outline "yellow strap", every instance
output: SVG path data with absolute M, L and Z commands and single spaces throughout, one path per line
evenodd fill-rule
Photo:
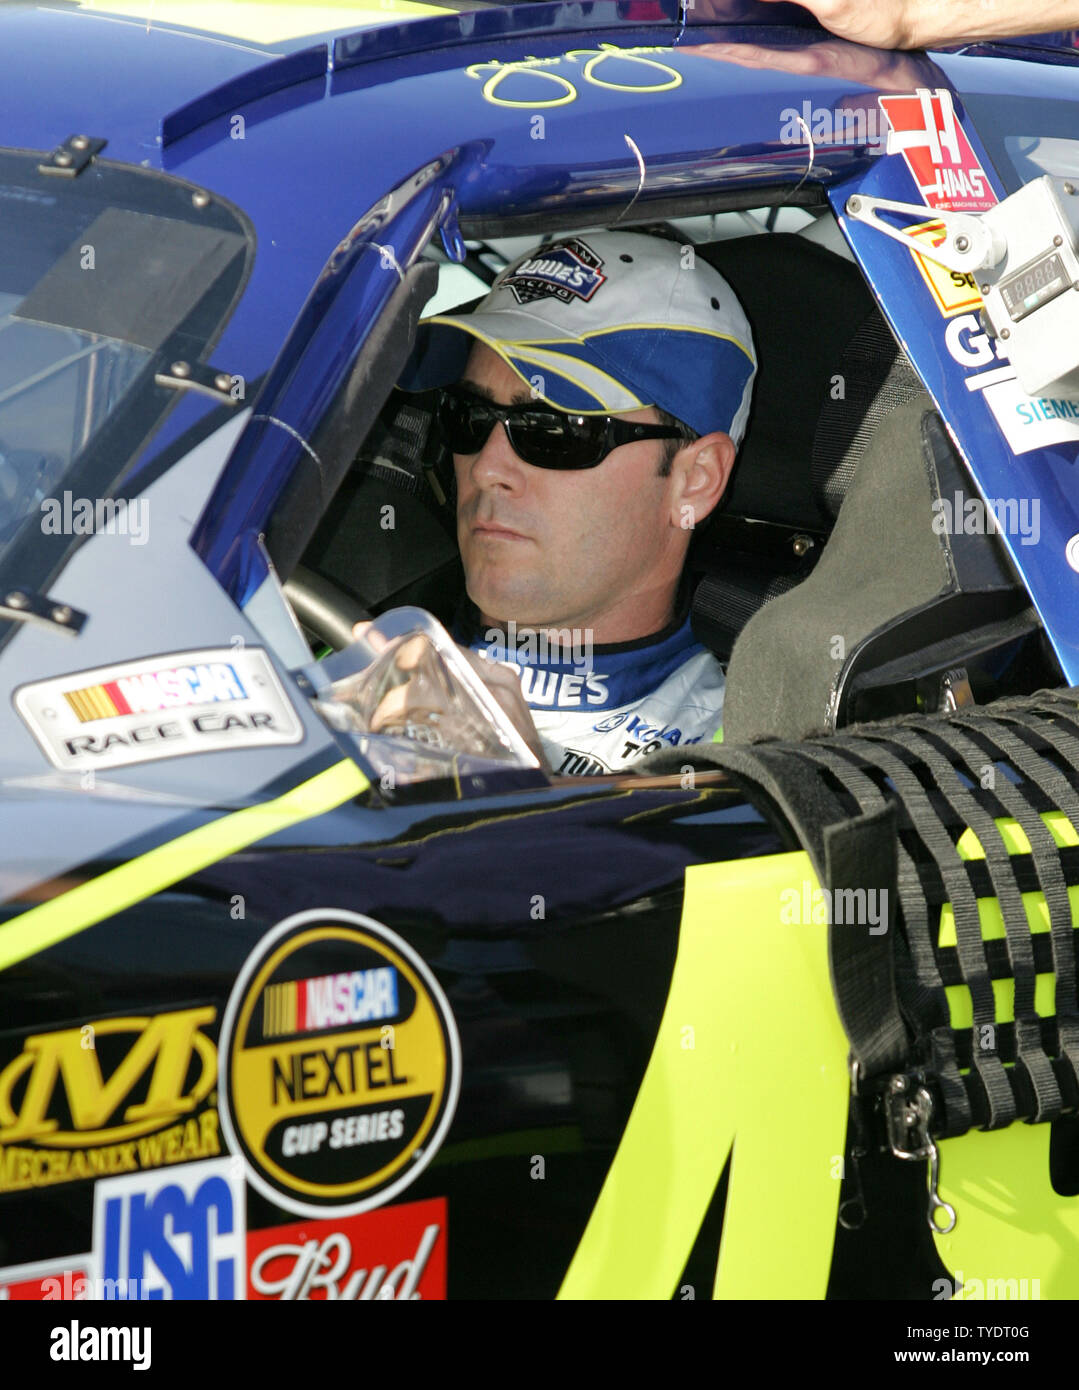
M 666 1007 L 649 1063 L 624 1135 L 589 1223 L 558 1296 L 564 1299 L 669 1299 L 676 1288 L 733 1143 L 734 1154 L 714 1296 L 729 1299 L 822 1298 L 827 1288 L 840 1190 L 848 1104 L 847 1046 L 829 983 L 827 924 L 793 922 L 784 902 L 803 899 L 802 882 L 818 887 L 809 857 L 800 852 L 688 868 L 678 951 Z
M 255 805 L 205 824 L 26 912 L 0 928 L 0 970 L 41 951 L 166 888 L 200 870 L 295 823 L 320 815 L 363 792 L 369 781 L 354 763 L 344 760 L 271 801 Z

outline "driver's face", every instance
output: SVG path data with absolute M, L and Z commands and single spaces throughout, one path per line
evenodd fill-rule
M 573 627 L 593 629 L 595 642 L 624 640 L 619 634 L 635 610 L 647 610 L 678 581 L 686 536 L 670 518 L 675 510 L 672 478 L 657 475 L 665 442 L 649 439 L 616 448 L 596 468 L 568 472 L 538 468 L 522 461 L 511 448 L 503 425 L 497 424 L 478 455 L 454 455 L 457 485 L 457 530 L 469 595 L 486 621 L 504 625 L 512 619 L 521 627 Z M 503 405 L 535 403 L 519 377 L 490 349 L 478 342 L 471 351 L 461 384 Z M 630 422 L 656 423 L 656 412 L 651 407 L 618 416 Z

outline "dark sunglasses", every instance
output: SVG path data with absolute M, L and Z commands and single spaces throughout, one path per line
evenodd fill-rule
M 587 469 L 599 465 L 612 450 L 622 445 L 648 439 L 690 438 L 682 429 L 659 425 L 637 424 L 605 416 L 570 414 L 544 404 L 537 406 L 501 406 L 455 387 L 441 391 L 437 419 L 446 444 L 454 454 L 473 455 L 481 451 L 496 423 L 502 423 L 514 452 L 525 462 L 536 467 L 561 470 Z

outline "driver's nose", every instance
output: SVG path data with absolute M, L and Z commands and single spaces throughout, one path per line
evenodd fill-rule
M 527 467 L 512 448 L 504 424 L 498 420 L 494 425 L 480 452 L 473 457 L 467 469 L 476 488 L 489 490 L 494 489 L 518 492 L 524 487 Z

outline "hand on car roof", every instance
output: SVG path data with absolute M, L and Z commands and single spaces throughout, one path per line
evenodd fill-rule
M 922 48 L 965 41 L 1044 33 L 1079 25 L 1079 0 L 798 0 L 824 27 L 843 38 L 879 48 Z

